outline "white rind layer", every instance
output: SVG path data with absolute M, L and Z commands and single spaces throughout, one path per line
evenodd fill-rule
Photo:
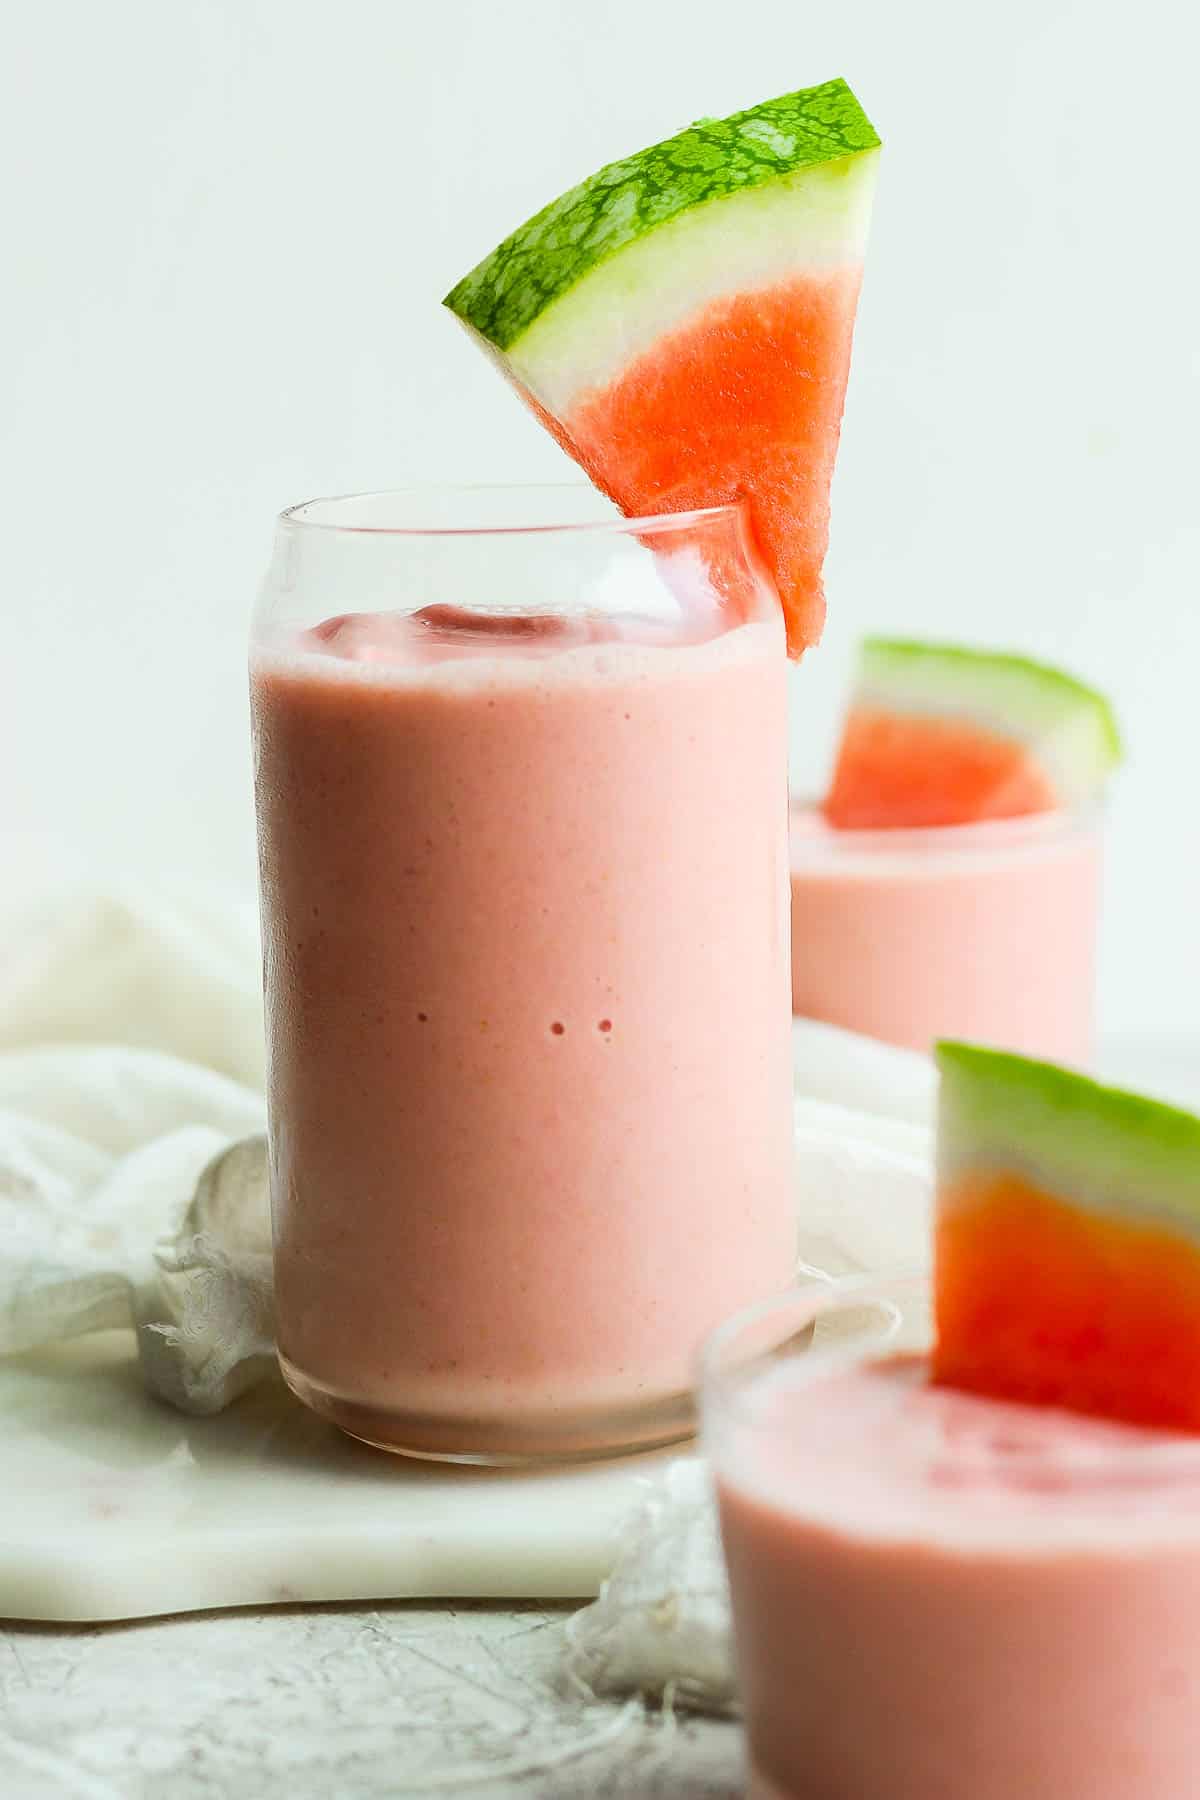
M 862 267 L 880 152 L 871 150 L 800 170 L 773 182 L 708 201 L 645 233 L 600 265 L 546 309 L 501 358 L 513 376 L 555 417 L 563 418 L 586 393 L 603 389 L 666 334 L 719 298 L 773 288 L 789 278 Z
M 1185 1231 L 1200 1240 L 1200 1119 L 1149 1099 L 1108 1088 L 1073 1072 L 999 1053 L 947 1045 L 937 1052 L 941 1078 L 937 1146 L 938 1213 L 946 1217 L 971 1200 L 955 1201 L 953 1190 L 964 1176 L 1017 1173 L 1041 1191 L 1091 1214 Z
M 955 652 L 943 656 L 932 646 L 927 656 L 908 653 L 897 656 L 866 646 L 853 697 L 854 707 L 962 722 L 1017 743 L 1031 752 L 1049 777 L 1063 806 L 1071 806 L 1096 795 L 1120 758 L 1111 715 L 1103 698 L 1058 672 L 1016 659 Z

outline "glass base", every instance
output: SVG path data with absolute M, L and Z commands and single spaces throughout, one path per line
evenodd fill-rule
M 474 1466 L 525 1468 L 546 1464 L 598 1461 L 663 1447 L 693 1437 L 697 1427 L 694 1396 L 688 1391 L 633 1405 L 571 1414 L 523 1412 L 512 1406 L 496 1417 L 434 1415 L 361 1404 L 322 1385 L 280 1354 L 278 1359 L 285 1384 L 304 1405 L 354 1439 L 392 1454 L 427 1461 Z

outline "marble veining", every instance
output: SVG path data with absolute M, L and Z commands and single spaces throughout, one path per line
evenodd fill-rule
M 4 1479 L 0 1486 L 0 1617 L 74 1621 L 141 1617 L 210 1607 L 421 1597 L 578 1599 L 594 1594 L 613 1563 L 622 1526 L 647 1480 L 670 1458 L 658 1455 L 538 1474 L 456 1469 L 395 1459 L 352 1442 L 302 1409 L 274 1379 L 213 1418 L 188 1417 L 149 1396 L 141 1382 L 130 1332 L 116 1332 L 0 1362 L 0 1414 L 5 1420 Z

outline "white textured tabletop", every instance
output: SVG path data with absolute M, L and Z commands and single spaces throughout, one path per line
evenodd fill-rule
M 730 1723 L 645 1716 L 637 1706 L 585 1705 L 561 1686 L 560 1653 L 568 1610 L 459 1603 L 210 1613 L 127 1625 L 81 1626 L 0 1625 L 0 1794 L 6 1800 L 339 1800 L 477 1792 L 495 1800 L 734 1800 L 740 1793 L 740 1731 Z

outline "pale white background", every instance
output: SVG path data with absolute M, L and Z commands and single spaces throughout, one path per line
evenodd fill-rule
M 594 166 L 706 115 L 844 72 L 887 139 L 835 504 L 828 637 L 796 678 L 796 776 L 820 778 L 855 635 L 869 627 L 967 637 L 1056 657 L 1115 692 L 1132 753 L 1116 802 L 1102 1008 L 1109 1033 L 1179 1035 L 1192 1026 L 1199 988 L 1200 846 L 1194 790 L 1200 729 L 1200 570 L 1196 438 L 1200 398 L 1195 11 L 1183 1 L 1017 0 L 993 9 L 951 0 L 691 0 L 441 0 L 76 0 L 45 0 L 9 12 L 0 67 L 0 183 L 4 184 L 0 343 L 4 696 L 0 710 L 5 877 L 10 894 L 95 868 L 247 887 L 253 868 L 243 665 L 244 624 L 279 505 L 319 492 L 432 478 L 555 478 L 560 457 L 438 306 L 439 295 L 507 229 Z

